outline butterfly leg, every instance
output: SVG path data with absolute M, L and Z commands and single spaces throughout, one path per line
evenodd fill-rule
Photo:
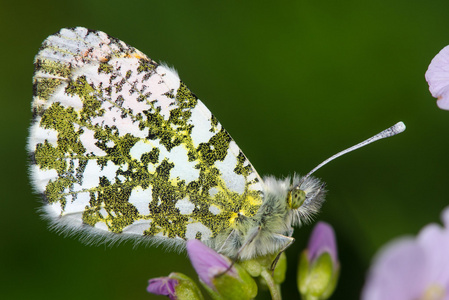
M 295 240 L 290 234 L 287 236 L 279 234 L 275 235 L 280 239 L 284 240 L 285 242 L 284 246 L 281 248 L 279 252 L 276 256 L 272 263 L 270 268 L 273 273 L 274 271 L 274 270 L 282 254 Z M 291 234 L 294 232 L 292 230 Z
M 221 246 L 217 251 L 219 253 L 223 252 L 223 250 L 230 240 L 233 235 L 233 233 L 234 235 L 236 231 L 234 228 L 227 237 L 226 239 Z

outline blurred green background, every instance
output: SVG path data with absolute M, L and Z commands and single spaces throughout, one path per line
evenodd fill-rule
M 45 38 L 63 27 L 81 26 L 103 31 L 132 45 L 156 60 L 166 62 L 176 67 L 182 79 L 213 112 L 237 142 L 261 175 L 285 176 L 295 171 L 304 174 L 329 156 L 402 120 L 408 127 L 406 132 L 396 137 L 378 142 L 335 161 L 315 173 L 327 183 L 328 193 L 327 200 L 318 219 L 331 223 L 336 230 L 342 267 L 340 282 L 332 299 L 358 299 L 372 257 L 381 246 L 398 235 L 417 234 L 425 224 L 440 221 L 440 212 L 448 204 L 449 154 L 449 111 L 438 110 L 423 76 L 430 61 L 449 41 L 449 2 L 445 0 L 424 1 L 396 0 L 356 1 L 118 1 L 2 1 L 0 5 L 1 66 L 0 89 L 3 108 L 0 120 L 1 200 L 0 299 L 151 299 L 158 298 L 146 292 L 147 279 L 167 275 L 174 270 L 196 277 L 186 255 L 165 251 L 160 248 L 133 247 L 129 242 L 114 247 L 89 247 L 72 238 L 64 238 L 48 230 L 47 225 L 38 215 L 40 199 L 32 192 L 27 175 L 26 137 L 31 114 L 33 58 Z M 289 270 L 287 282 L 283 286 L 284 299 L 299 298 L 295 285 L 297 257 L 306 244 L 312 225 L 295 231 L 296 242 L 288 251 Z

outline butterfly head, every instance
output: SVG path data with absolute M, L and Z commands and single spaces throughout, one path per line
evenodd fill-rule
M 288 207 L 293 213 L 293 224 L 299 224 L 310 221 L 313 216 L 319 212 L 321 206 L 325 199 L 325 194 L 324 183 L 312 176 L 298 177 L 296 175 L 293 179 L 293 184 L 287 195 L 287 203 Z

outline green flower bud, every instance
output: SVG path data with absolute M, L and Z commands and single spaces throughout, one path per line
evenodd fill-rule
M 338 280 L 340 267 L 338 262 L 335 235 L 331 226 L 324 222 L 320 222 L 315 227 L 310 238 L 308 248 L 301 254 L 297 278 L 298 288 L 303 298 L 309 300 L 324 300 L 329 298 L 335 289 Z
M 231 268 L 231 261 L 227 258 L 217 253 L 197 240 L 189 240 L 187 243 L 187 251 L 193 266 L 200 277 L 200 281 L 204 287 L 214 299 L 220 300 L 233 299 L 239 299 L 243 300 L 256 298 L 257 292 L 257 285 L 253 278 L 240 265 L 234 264 Z
M 167 277 L 154 278 L 149 281 L 149 285 L 147 291 L 153 294 L 159 295 L 163 295 L 167 296 L 172 300 L 203 300 L 203 297 L 199 289 L 195 283 L 187 276 L 181 273 L 172 273 Z
M 285 276 L 287 268 L 287 260 L 284 251 L 280 256 L 279 260 L 278 260 L 276 265 L 274 271 L 271 269 L 273 262 L 277 255 L 277 254 L 274 255 L 272 254 L 260 257 L 257 257 L 253 259 L 240 262 L 240 265 L 253 277 L 259 277 L 264 269 L 272 273 L 275 284 L 281 284 L 285 280 Z

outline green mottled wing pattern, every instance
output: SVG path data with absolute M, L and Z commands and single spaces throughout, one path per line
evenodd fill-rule
M 104 33 L 79 27 L 62 30 L 46 39 L 35 59 L 34 96 L 32 104 L 33 120 L 31 125 L 28 147 L 32 160 L 30 171 L 35 190 L 43 195 L 45 216 L 59 229 L 74 231 L 87 229 L 94 233 L 127 238 L 156 237 L 167 240 L 183 240 L 196 238 L 207 241 L 233 226 L 237 217 L 253 217 L 262 203 L 263 183 L 257 173 L 231 137 L 205 106 L 183 83 L 174 70 L 158 64 L 136 49 Z

